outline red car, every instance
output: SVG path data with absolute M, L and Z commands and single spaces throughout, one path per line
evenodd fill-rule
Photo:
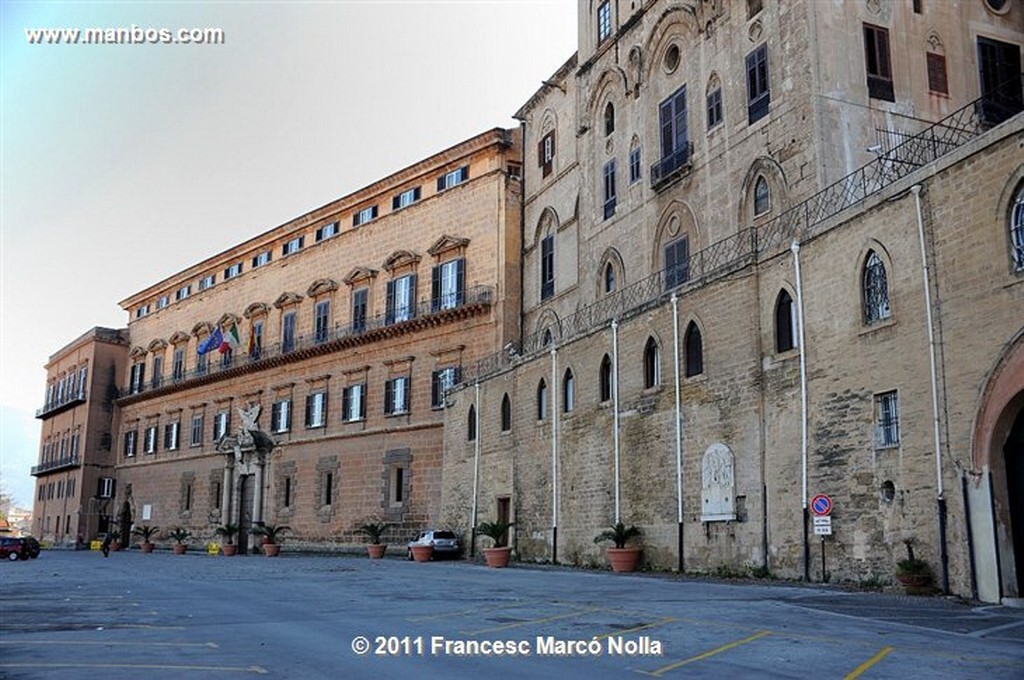
M 37 540 L 32 537 L 0 537 L 0 559 L 7 559 L 11 561 L 22 560 L 26 560 L 30 558 L 36 558 L 39 556 L 40 546 Z

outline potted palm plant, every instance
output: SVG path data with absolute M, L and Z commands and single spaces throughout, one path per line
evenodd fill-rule
M 263 525 L 254 527 L 252 532 L 263 537 L 263 548 L 264 552 L 267 557 L 274 557 L 278 556 L 280 551 L 279 538 L 282 538 L 285 531 L 290 531 L 290 527 L 286 525 L 263 524 Z
M 238 547 L 234 542 L 234 538 L 237 534 L 239 530 L 238 524 L 227 523 L 216 528 L 215 533 L 220 536 L 224 537 L 226 541 L 221 550 L 224 556 L 233 556 L 237 554 Z
M 904 587 L 907 594 L 928 594 L 931 590 L 932 575 L 928 564 L 924 561 L 915 557 L 910 539 L 904 541 L 908 555 L 907 559 L 897 561 L 896 575 L 897 579 Z
M 514 523 L 499 521 L 493 522 L 483 522 L 477 528 L 477 533 L 491 539 L 494 547 L 484 549 L 484 554 L 487 565 L 492 568 L 503 568 L 507 566 L 510 560 L 511 548 L 507 545 L 508 533 Z
M 150 553 L 154 550 L 154 545 L 151 540 L 159 531 L 159 526 L 142 525 L 134 528 L 132 531 L 133 534 L 142 538 L 141 549 L 143 553 Z
M 179 526 L 174 528 L 167 533 L 168 537 L 174 540 L 176 544 L 172 545 L 174 554 L 178 555 L 185 554 L 187 547 L 187 542 L 192 534 L 188 529 Z
M 622 522 L 618 522 L 595 537 L 594 542 L 599 543 L 607 541 L 613 542 L 615 547 L 607 549 L 613 572 L 620 573 L 635 571 L 642 550 L 638 547 L 626 547 L 629 542 L 642 536 L 642 531 L 634 525 L 626 526 Z
M 116 552 L 122 550 L 122 544 L 120 540 L 120 532 L 116 530 L 113 530 L 109 532 L 111 539 L 110 550 Z
M 369 538 L 371 542 L 366 548 L 371 559 L 381 559 L 384 555 L 388 546 L 381 542 L 383 535 L 390 526 L 387 522 L 370 520 L 366 522 L 356 529 L 356 533 L 363 535 Z

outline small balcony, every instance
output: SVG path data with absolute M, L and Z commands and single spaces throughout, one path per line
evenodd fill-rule
M 31 468 L 31 475 L 36 476 L 65 469 L 77 467 L 81 464 L 80 458 L 77 454 L 72 456 L 67 456 L 57 459 L 44 462 Z
M 44 419 L 80 404 L 85 403 L 86 399 L 85 391 L 72 394 L 59 401 L 55 400 L 41 408 L 36 410 L 35 417 L 40 419 Z
M 692 155 L 693 147 L 692 142 L 687 141 L 671 153 L 652 165 L 650 173 L 652 190 L 659 191 L 666 187 L 674 181 L 688 173 L 692 166 Z

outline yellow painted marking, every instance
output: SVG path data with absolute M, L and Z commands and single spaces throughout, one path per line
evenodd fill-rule
M 97 669 L 104 668 L 139 669 L 174 670 L 212 671 L 245 672 L 263 674 L 268 674 L 267 670 L 259 666 L 242 667 L 224 666 L 178 665 L 143 664 L 132 664 L 128 663 L 118 664 L 111 663 L 107 664 L 73 663 L 0 663 L 0 668 L 93 668 Z
M 872 657 L 860 665 L 849 674 L 845 676 L 844 680 L 854 680 L 862 675 L 868 670 L 887 656 L 895 649 L 891 646 L 886 646 Z
M 616 630 L 599 635 L 594 636 L 594 640 L 601 640 L 609 637 L 627 634 L 649 629 L 675 621 L 676 619 L 669 617 L 657 621 L 642 625 L 627 629 Z
M 771 634 L 773 632 L 765 630 L 743 639 L 729 643 L 690 658 L 679 661 L 657 669 L 653 671 L 637 671 L 655 677 L 659 677 L 670 671 L 698 661 L 700 661 L 742 645 L 756 640 Z
M 536 619 L 510 623 L 504 625 L 471 631 L 460 631 L 461 634 L 472 635 L 510 629 L 523 626 L 545 623 L 552 621 L 568 618 L 578 617 L 588 613 L 597 612 L 602 608 L 594 607 L 566 614 L 557 615 L 540 619 Z
M 197 643 L 123 641 L 92 641 L 48 640 L 20 640 L 16 641 L 0 640 L 0 645 L 30 645 L 107 646 L 160 647 L 202 647 L 216 649 L 220 646 L 213 642 Z

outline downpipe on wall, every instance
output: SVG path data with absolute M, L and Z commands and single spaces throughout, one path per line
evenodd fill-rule
M 679 324 L 678 297 L 674 291 L 671 298 L 673 313 L 674 365 L 675 397 L 675 418 L 676 422 L 675 437 L 677 500 L 678 544 L 677 548 L 679 573 L 684 573 L 684 523 L 683 490 L 682 441 L 682 425 L 681 402 Z
M 802 280 L 799 257 L 800 245 L 795 239 L 790 247 L 793 255 L 796 282 L 798 330 L 800 353 L 801 427 L 802 510 L 803 538 L 804 581 L 810 582 L 810 558 L 808 492 L 808 421 L 806 361 Z

